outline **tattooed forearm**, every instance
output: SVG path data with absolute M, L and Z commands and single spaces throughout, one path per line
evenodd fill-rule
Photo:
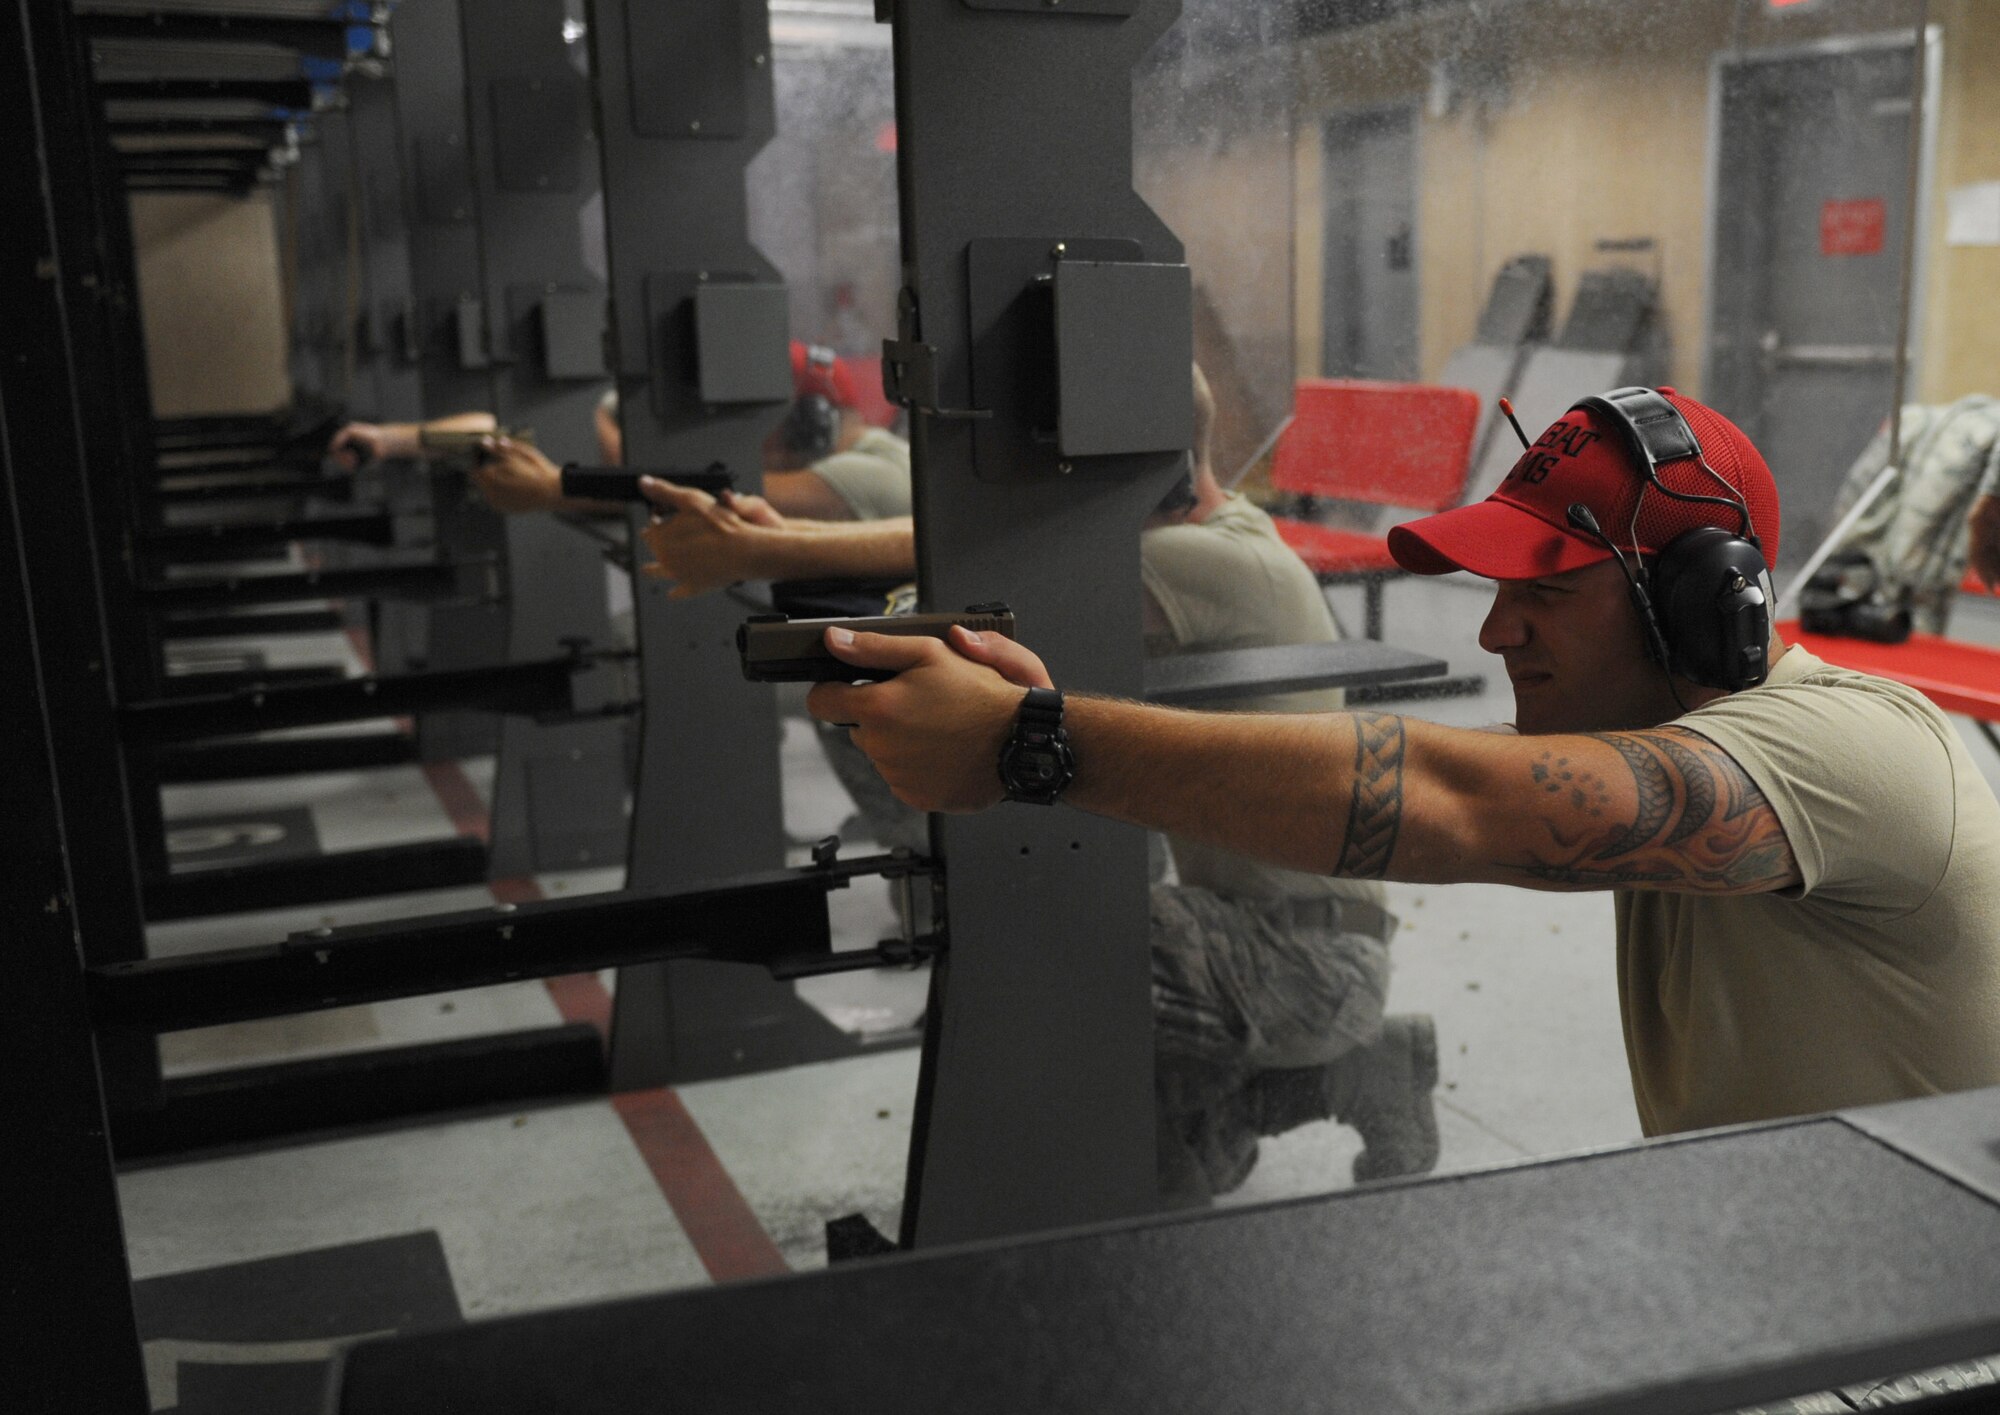
M 1650 731 L 1591 734 L 1592 739 L 1614 749 L 1625 773 L 1616 798 L 1631 792 L 1631 820 L 1603 824 L 1613 784 L 1553 747 L 1529 767 L 1545 801 L 1537 817 L 1551 844 L 1510 867 L 1524 878 L 1575 888 L 1649 886 L 1721 893 L 1759 892 L 1798 882 L 1797 866 L 1778 819 L 1753 781 L 1724 750 L 1687 729 L 1668 727 Z
M 1389 714 L 1358 714 L 1353 717 L 1356 736 L 1354 778 L 1345 841 L 1334 873 L 1355 878 L 1380 878 L 1387 874 L 1402 816 L 1405 733 L 1402 718 Z

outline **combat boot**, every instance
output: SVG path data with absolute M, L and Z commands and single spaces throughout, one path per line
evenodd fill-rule
M 1330 1115 L 1358 1132 L 1366 1148 L 1353 1162 L 1353 1178 L 1359 1182 L 1430 1172 L 1439 1157 L 1439 1139 L 1433 1093 L 1439 1076 L 1434 1024 L 1428 1015 L 1404 1015 L 1385 1018 L 1380 1035 L 1369 1045 L 1352 1049 L 1322 1070 Z

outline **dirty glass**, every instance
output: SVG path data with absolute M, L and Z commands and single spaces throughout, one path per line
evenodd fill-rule
M 1940 0 L 1697 0 L 1645 5 L 1616 0 L 1192 0 L 1139 66 L 1134 101 L 1134 184 L 1184 244 L 1195 290 L 1195 352 L 1215 394 L 1214 471 L 1284 519 L 1335 531 L 1373 531 L 1492 492 L 1522 452 L 1497 400 L 1509 397 L 1530 440 L 1582 396 L 1629 384 L 1677 387 L 1737 422 L 1769 460 L 1783 505 L 1776 588 L 1783 593 L 1892 454 L 1911 469 L 1929 447 L 1991 447 L 1969 434 L 1922 443 L 1938 412 L 2000 391 L 2000 339 L 1985 315 L 2000 284 L 2000 115 L 1984 72 L 2000 49 L 2000 9 Z M 1608 899 L 1395 885 L 1390 1012 L 1434 1019 L 1441 1170 L 1637 1138 L 1619 1019 Z M 1492 586 L 1464 574 L 1424 580 L 1333 556 L 1320 563 L 1341 629 L 1445 659 L 1458 692 L 1395 709 L 1462 726 L 1512 721 L 1516 708 L 1503 666 L 1479 641 Z M 1269 1139 L 1235 1199 L 1270 1199 L 1337 1186 L 1356 1141 L 1329 1123 Z M 1930 531 L 1896 543 L 1931 585 L 1957 586 L 1978 469 L 1963 460 L 1948 472 L 1930 469 Z M 1891 449 L 1885 429 L 1898 402 L 1911 405 Z M 1977 616 L 1962 594 L 1954 623 L 1970 632 Z
M 1980 258 L 1945 242 L 1945 201 L 1980 177 L 1982 98 L 1969 66 L 1992 47 L 1992 16 L 1976 5 L 1934 4 L 1919 94 L 1916 0 L 1703 0 L 1644 6 L 1597 0 L 1325 0 L 1293 6 L 1194 0 L 1146 61 L 1135 98 L 1135 183 L 1186 244 L 1197 287 L 1197 349 L 1218 393 L 1217 462 L 1222 475 L 1267 485 L 1270 436 L 1293 408 L 1296 379 L 1361 379 L 1469 387 L 1482 400 L 1462 496 L 1475 500 L 1499 481 L 1519 446 L 1490 410 L 1509 391 L 1531 436 L 1580 394 L 1625 383 L 1672 384 L 1732 416 L 1768 456 L 1786 505 L 1780 582 L 1831 529 L 1842 481 L 1895 402 L 1897 331 L 1908 330 L 1907 397 L 1948 400 L 1990 377 L 1991 347 L 1965 332 L 1975 304 L 1944 297 L 1948 280 Z M 1961 223 L 1985 200 L 1960 197 Z
M 879 355 L 881 339 L 892 336 L 898 273 L 898 244 L 894 102 L 888 26 L 874 23 L 871 12 L 851 6 L 790 4 L 780 0 L 771 7 L 777 136 L 752 163 L 747 178 L 752 239 L 781 272 L 790 292 L 793 337 L 849 355 Z

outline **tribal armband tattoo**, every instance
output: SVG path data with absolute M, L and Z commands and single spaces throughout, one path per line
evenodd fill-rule
M 1369 879 L 1384 877 L 1389 868 L 1401 822 L 1404 782 L 1405 729 L 1401 717 L 1390 714 L 1354 714 L 1356 738 L 1353 787 L 1344 843 L 1335 872 L 1339 876 Z

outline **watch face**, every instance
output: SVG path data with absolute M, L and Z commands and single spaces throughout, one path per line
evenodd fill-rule
M 1027 748 L 1017 754 L 1013 764 L 1013 774 L 1025 784 L 1034 785 L 1045 785 L 1055 780 L 1059 773 L 1060 764 L 1055 752 L 1046 748 Z
M 1009 743 L 1003 754 L 1002 765 L 1003 782 L 1010 791 L 1031 797 L 1055 793 L 1068 784 L 1074 773 L 1074 758 L 1067 745 L 1059 742 Z

